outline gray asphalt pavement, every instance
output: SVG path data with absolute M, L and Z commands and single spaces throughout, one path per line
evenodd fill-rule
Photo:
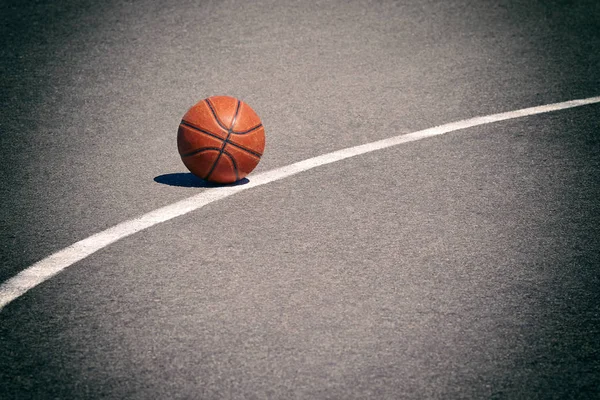
M 0 399 L 146 398 L 440 398 L 593 398 L 600 388 L 600 106 L 592 105 L 472 128 L 351 158 L 238 194 L 110 245 L 32 290 L 0 311 Z M 1 75 L 0 140 L 0 262 L 0 283 L 56 251 L 118 223 L 205 190 L 206 185 L 188 175 L 178 155 L 175 138 L 180 118 L 194 102 L 212 95 L 227 94 L 244 100 L 262 117 L 268 142 L 258 173 L 321 154 L 457 120 L 600 94 L 600 3 L 593 1 L 252 1 L 37 2 L 2 1 L 0 11 Z

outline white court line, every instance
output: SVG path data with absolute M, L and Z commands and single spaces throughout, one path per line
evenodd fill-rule
M 0 309 L 29 290 L 57 274 L 66 268 L 99 250 L 123 238 L 160 223 L 201 208 L 211 203 L 245 190 L 279 180 L 313 168 L 359 155 L 393 146 L 471 127 L 527 116 L 592 104 L 600 102 L 600 96 L 545 105 L 462 120 L 423 130 L 336 151 L 255 175 L 250 182 L 244 185 L 213 188 L 203 191 L 196 195 L 150 212 L 132 220 L 128 220 L 73 244 L 35 263 L 15 276 L 0 284 Z

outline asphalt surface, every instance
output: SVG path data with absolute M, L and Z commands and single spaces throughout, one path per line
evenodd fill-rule
M 600 388 L 600 106 L 592 105 L 477 127 L 344 160 L 241 193 L 109 245 L 20 297 L 0 312 L 0 399 L 145 398 L 593 398 Z M 257 173 L 325 153 L 469 117 L 600 95 L 600 3 L 593 1 L 341 1 L 103 2 L 31 2 L 1 2 L 0 215 L 0 282 L 45 257 L 94 233 L 207 189 L 204 183 L 188 175 L 176 151 L 176 130 L 182 115 L 196 100 L 223 93 L 243 99 L 263 118 L 268 143 Z

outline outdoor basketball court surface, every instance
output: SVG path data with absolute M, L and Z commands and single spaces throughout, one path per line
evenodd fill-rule
M 0 213 L 0 398 L 257 399 L 593 398 L 600 390 L 600 2 L 594 1 L 475 0 L 431 1 L 49 1 L 22 2 L 11 0 L 1 2 Z M 235 96 L 250 105 L 263 120 L 267 146 L 258 168 L 239 184 L 217 187 L 188 173 L 177 152 L 176 133 L 183 114 L 197 101 L 213 95 Z

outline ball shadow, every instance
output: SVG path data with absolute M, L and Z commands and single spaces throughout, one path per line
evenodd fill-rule
M 185 187 L 206 188 L 230 186 L 234 186 L 246 184 L 250 181 L 246 178 L 245 178 L 230 184 L 222 184 L 211 182 L 201 179 L 190 173 L 171 173 L 155 176 L 154 181 L 158 183 L 172 186 Z

